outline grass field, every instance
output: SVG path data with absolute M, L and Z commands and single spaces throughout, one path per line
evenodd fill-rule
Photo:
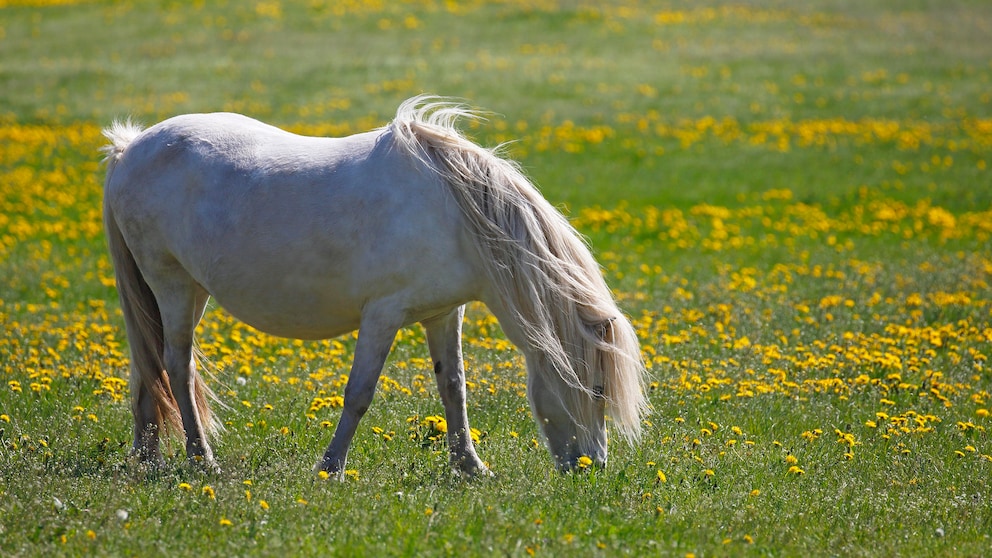
M 992 41 L 992 7 L 971 1 L 690 2 L 523 0 L 124 2 L 0 0 L 0 555 L 596 555 L 975 556 L 992 554 L 992 363 Z M 467 483 L 448 472 L 443 422 L 421 329 L 403 330 L 355 441 L 344 483 L 321 480 L 310 473 L 338 418 L 355 337 L 305 343 L 266 337 L 212 307 L 198 331 L 227 428 L 214 443 L 222 473 L 201 474 L 184 465 L 182 442 L 172 440 L 166 470 L 149 472 L 131 464 L 126 341 L 101 227 L 100 127 L 125 114 L 148 124 L 181 112 L 233 110 L 306 134 L 342 135 L 386 124 L 401 100 L 422 92 L 458 96 L 494 114 L 467 132 L 483 144 L 505 143 L 546 195 L 586 234 L 641 338 L 652 407 L 640 445 L 613 444 L 605 470 L 557 475 L 527 408 L 523 362 L 482 306 L 470 306 L 465 325 L 470 417 L 495 478 Z

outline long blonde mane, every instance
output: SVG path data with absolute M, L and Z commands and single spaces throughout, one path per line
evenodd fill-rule
M 542 197 L 516 164 L 466 139 L 454 125 L 459 118 L 478 118 L 478 114 L 461 105 L 437 98 L 420 96 L 403 102 L 389 127 L 396 143 L 447 182 L 477 241 L 478 249 L 490 280 L 528 338 L 532 350 L 545 361 L 529 367 L 532 373 L 557 373 L 572 390 L 562 395 L 580 424 L 591 425 L 595 419 L 576 411 L 590 406 L 575 404 L 579 397 L 602 397 L 617 431 L 630 442 L 640 437 L 641 417 L 646 411 L 643 384 L 644 371 L 638 339 L 629 321 L 618 308 L 597 264 L 584 241 L 563 215 Z

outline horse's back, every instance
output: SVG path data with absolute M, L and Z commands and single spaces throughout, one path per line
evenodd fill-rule
M 295 135 L 240 115 L 221 113 L 175 117 L 148 129 L 129 146 L 107 185 L 106 197 L 139 264 L 149 268 L 167 268 L 186 275 L 234 314 L 261 329 L 291 337 L 325 337 L 355 329 L 364 303 L 387 296 L 410 297 L 411 321 L 474 296 L 478 276 L 465 241 L 461 216 L 439 179 L 392 145 L 387 129 L 343 138 L 315 138 Z

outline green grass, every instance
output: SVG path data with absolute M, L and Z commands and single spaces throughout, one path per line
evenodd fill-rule
M 468 2 L 451 12 L 443 2 L 231 2 L 0 2 L 0 455 L 0 554 L 5 555 L 586 555 L 982 555 L 992 552 L 991 428 L 992 258 L 992 50 L 986 38 L 992 11 L 976 2 L 650 2 Z M 420 329 L 407 329 L 396 343 L 377 396 L 354 441 L 345 482 L 321 481 L 310 470 L 328 442 L 341 408 L 314 403 L 342 394 L 354 338 L 301 344 L 260 335 L 213 307 L 199 330 L 226 429 L 214 442 L 222 472 L 206 475 L 185 466 L 181 440 L 170 441 L 166 469 L 150 472 L 127 460 L 131 432 L 125 339 L 100 224 L 99 128 L 126 114 L 148 124 L 181 112 L 235 110 L 304 133 L 350 133 L 386 124 L 400 100 L 424 92 L 460 97 L 494 114 L 467 132 L 486 145 L 512 141 L 505 149 L 586 234 L 639 333 L 649 369 L 650 415 L 639 445 L 612 444 L 608 467 L 584 474 L 558 475 L 538 437 L 524 394 L 523 364 L 481 306 L 471 306 L 465 323 L 470 419 L 480 433 L 479 453 L 498 476 L 468 483 L 449 472 L 445 448 L 425 418 L 442 413 Z

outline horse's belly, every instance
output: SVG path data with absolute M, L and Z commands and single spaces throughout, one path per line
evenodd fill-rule
M 338 336 L 359 328 L 361 321 L 360 309 L 340 306 L 333 308 L 323 308 L 318 305 L 301 303 L 297 301 L 285 301 L 280 297 L 259 298 L 260 303 L 249 303 L 244 299 L 233 298 L 227 299 L 215 296 L 215 300 L 230 314 L 256 329 L 275 336 L 300 339 L 324 339 Z M 285 306 L 279 303 L 286 302 Z
M 345 334 L 360 327 L 363 309 L 372 301 L 388 300 L 396 313 L 397 319 L 405 325 L 434 317 L 470 300 L 478 298 L 479 280 L 472 261 L 457 253 L 446 253 L 454 248 L 441 241 L 429 246 L 417 242 L 399 243 L 388 249 L 377 252 L 366 250 L 322 262 L 311 261 L 309 266 L 299 265 L 301 258 L 292 256 L 292 250 L 286 250 L 283 256 L 225 261 L 213 272 L 201 274 L 200 283 L 217 302 L 235 317 L 261 331 L 283 337 L 307 339 L 323 339 Z

